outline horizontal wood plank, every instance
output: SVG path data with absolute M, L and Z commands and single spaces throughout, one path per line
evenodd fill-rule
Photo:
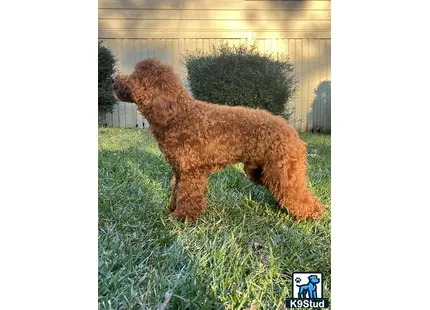
M 265 8 L 274 10 L 285 9 L 308 10 L 310 9 L 331 10 L 331 1 L 266 1 L 221 0 L 194 0 L 170 1 L 148 0 L 143 1 L 135 0 L 98 0 L 98 7 L 101 9 L 127 9 L 131 8 L 136 10 L 141 9 L 191 9 L 195 10 L 218 9 L 236 9 L 240 10 L 247 9 L 252 9 L 257 10 Z
M 222 30 L 218 31 L 210 30 L 205 31 L 199 30 L 190 30 L 186 31 L 182 30 L 177 31 L 173 30 L 159 30 L 155 31 L 141 30 L 99 30 L 99 37 L 103 39 L 129 38 L 133 39 L 146 38 L 152 39 L 165 38 L 176 38 L 185 39 L 198 38 L 202 39 L 206 38 L 211 39 L 218 39 L 227 38 L 231 39 L 236 38 L 241 38 L 245 39 L 250 38 L 254 39 L 265 38 L 288 38 L 292 39 L 297 38 L 330 38 L 332 33 L 328 30 L 323 30 L 319 31 L 315 30 L 311 31 L 305 31 L 301 30 L 293 31 L 245 31 L 247 30 L 239 31 L 232 31 Z
M 145 29 L 149 31 L 160 30 L 178 30 L 182 31 L 195 30 L 205 31 L 206 30 L 227 30 L 231 31 L 240 30 L 245 30 L 249 31 L 258 30 L 281 30 L 285 31 L 292 30 L 330 30 L 331 25 L 331 21 L 314 21 L 292 20 L 273 20 L 269 21 L 265 20 L 253 20 L 249 21 L 245 20 L 207 20 L 203 22 L 200 20 L 136 20 L 114 19 L 101 19 L 99 22 L 99 30 L 106 30 L 112 29 L 119 30 L 126 30 Z
M 98 14 L 98 19 L 120 19 L 153 20 L 238 20 L 275 20 L 279 19 L 283 20 L 287 19 L 298 20 L 330 20 L 332 12 L 324 10 L 266 10 L 262 9 L 257 11 L 253 10 L 219 10 L 215 9 L 199 10 L 185 10 L 181 9 L 173 10 L 157 10 L 113 9 L 99 9 Z

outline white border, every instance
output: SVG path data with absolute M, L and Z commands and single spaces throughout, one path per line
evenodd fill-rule
M 0 124 L 1 140 L 1 172 L 0 257 L 1 309 L 97 309 L 97 93 L 97 1 L 76 1 L 10 1 L 2 6 L 3 15 L 1 20 L 2 38 L 1 58 L 2 62 L 1 85 L 2 120 Z
M 428 148 L 430 139 L 429 122 L 429 44 L 427 39 L 429 26 L 428 9 L 423 1 L 342 1 L 332 1 L 332 105 L 332 309 L 418 309 L 423 307 L 425 297 L 407 289 L 409 280 L 408 272 L 419 271 L 426 280 L 430 275 L 428 264 L 430 260 L 428 248 L 430 203 L 427 197 L 429 191 L 430 159 Z

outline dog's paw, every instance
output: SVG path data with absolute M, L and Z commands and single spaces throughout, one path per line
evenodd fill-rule
M 315 211 L 314 212 L 310 214 L 308 218 L 313 220 L 317 220 L 321 219 L 324 212 L 326 208 L 326 206 L 320 203 L 315 207 Z
M 196 217 L 192 216 L 188 214 L 184 214 L 183 212 L 178 212 L 178 211 L 176 208 L 175 210 L 171 212 L 169 216 L 177 220 L 184 221 L 186 221 L 190 223 L 195 221 Z

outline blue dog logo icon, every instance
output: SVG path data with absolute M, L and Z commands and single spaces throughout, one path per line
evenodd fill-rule
M 286 298 L 285 306 L 289 309 L 299 308 L 316 308 L 320 309 L 329 307 L 329 302 L 328 298 L 323 298 L 323 289 L 324 287 L 323 282 L 324 278 L 322 272 L 293 272 L 292 277 L 292 290 L 293 294 L 292 298 Z
M 320 283 L 320 279 L 315 275 L 311 275 L 308 277 L 309 281 L 307 284 L 301 285 L 296 284 L 299 288 L 298 298 L 304 298 L 302 299 L 308 298 L 312 299 L 317 298 L 317 284 Z

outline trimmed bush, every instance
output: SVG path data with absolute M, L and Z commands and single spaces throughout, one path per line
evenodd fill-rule
M 227 42 L 217 46 L 212 46 L 211 50 L 207 52 L 202 50 L 188 51 L 183 55 L 181 61 L 188 71 L 187 81 L 193 95 L 196 99 L 213 103 L 235 106 L 245 106 L 265 109 L 277 115 L 282 115 L 288 119 L 294 111 L 288 106 L 297 90 L 297 83 L 294 72 L 294 68 L 287 56 L 274 54 L 261 54 L 255 45 L 248 46 L 244 44 L 230 47 Z
M 108 48 L 103 45 L 101 39 L 98 42 L 98 106 L 99 118 L 103 116 L 106 112 L 112 112 L 113 107 L 117 102 L 113 95 L 112 90 L 113 79 L 116 72 L 116 68 L 117 60 L 113 54 Z

